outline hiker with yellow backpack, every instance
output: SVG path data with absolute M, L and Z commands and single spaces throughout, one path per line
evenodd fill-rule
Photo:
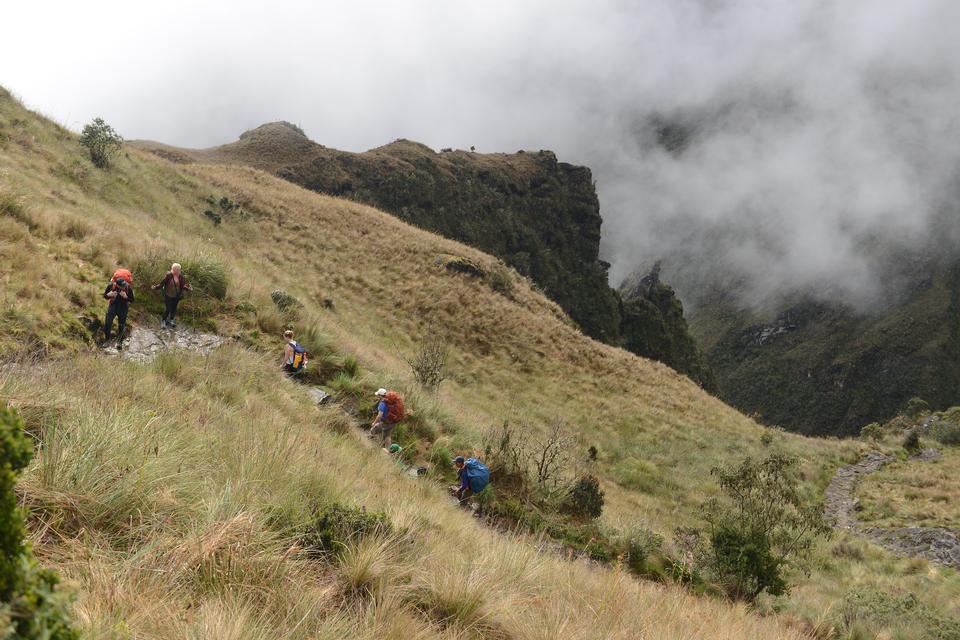
M 303 346 L 294 340 L 294 334 L 292 330 L 287 330 L 282 334 L 286 342 L 283 359 L 282 368 L 289 376 L 294 377 L 298 376 L 305 371 L 307 363 L 307 353 Z

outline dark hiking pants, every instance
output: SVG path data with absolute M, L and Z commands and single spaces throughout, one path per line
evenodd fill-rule
M 111 336 L 111 331 L 114 318 L 118 318 L 118 339 L 122 339 L 125 331 L 125 326 L 128 310 L 128 305 L 116 305 L 112 304 L 108 306 L 105 318 L 104 327 L 105 340 L 109 340 Z
M 165 311 L 162 317 L 162 320 L 167 321 L 173 321 L 176 313 L 180 298 L 174 297 L 164 296 Z

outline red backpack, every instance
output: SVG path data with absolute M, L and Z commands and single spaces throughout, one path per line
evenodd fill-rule
M 394 424 L 403 420 L 405 416 L 405 411 L 403 401 L 400 395 L 394 391 L 390 391 L 383 397 L 387 405 L 387 414 L 384 420 L 389 424 Z

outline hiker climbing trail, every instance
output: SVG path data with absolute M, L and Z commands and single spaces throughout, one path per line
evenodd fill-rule
M 124 359 L 139 362 L 149 362 L 159 353 L 172 350 L 185 350 L 206 354 L 223 344 L 224 338 L 220 335 L 198 332 L 187 328 L 167 329 L 156 329 L 140 326 L 136 326 L 129 330 L 119 350 L 111 343 L 103 349 L 108 354 L 121 355 Z
M 891 456 L 872 451 L 855 464 L 840 468 L 834 476 L 825 494 L 824 516 L 834 522 L 834 528 L 850 531 L 864 536 L 897 555 L 908 557 L 920 557 L 960 570 L 960 529 L 941 527 L 908 527 L 890 528 L 866 527 L 859 524 L 856 515 L 858 500 L 852 496 L 856 486 L 862 477 L 876 472 L 895 459 Z M 925 462 L 935 461 L 940 455 L 936 448 L 926 448 L 910 459 Z

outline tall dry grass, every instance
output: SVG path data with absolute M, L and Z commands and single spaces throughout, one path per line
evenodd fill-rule
M 30 508 L 36 551 L 78 588 L 77 618 L 90 637 L 209 638 L 638 638 L 796 638 L 797 634 L 726 603 L 695 598 L 677 589 L 641 584 L 621 573 L 544 556 L 526 539 L 493 533 L 449 504 L 438 486 L 403 475 L 388 458 L 353 435 L 334 431 L 331 410 L 313 407 L 302 388 L 282 378 L 268 357 L 229 347 L 209 357 L 169 354 L 152 366 L 123 363 L 96 356 L 79 356 L 69 370 L 33 369 L 0 378 L 0 392 L 15 403 L 58 407 L 58 425 L 43 432 L 43 446 L 22 482 L 24 501 Z M 310 521 L 312 506 L 341 500 L 387 512 L 396 533 L 360 540 L 331 562 L 312 561 L 297 547 L 296 532 Z M 214 378 L 238 392 L 226 398 Z

